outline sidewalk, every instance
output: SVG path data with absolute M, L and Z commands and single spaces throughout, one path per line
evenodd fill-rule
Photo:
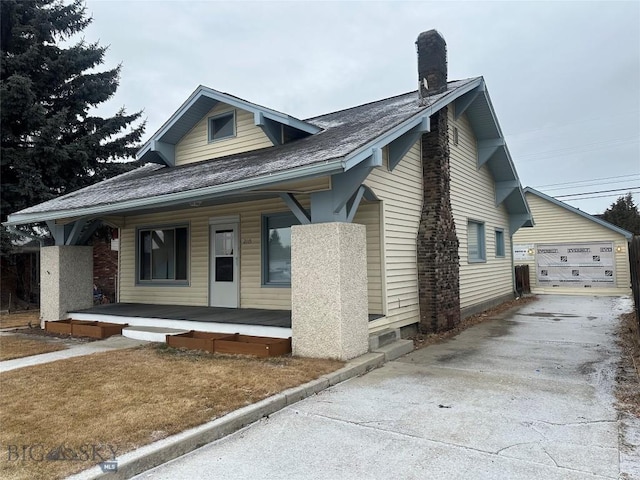
M 9 371 L 25 367 L 47 363 L 63 359 L 87 355 L 100 352 L 130 348 L 147 343 L 143 341 L 130 339 L 119 335 L 105 339 L 71 346 L 68 349 L 43 354 L 9 360 L 0 362 L 0 373 Z

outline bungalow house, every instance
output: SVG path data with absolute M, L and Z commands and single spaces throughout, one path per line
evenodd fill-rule
M 520 230 L 513 236 L 515 264 L 529 265 L 529 282 L 533 293 L 608 295 L 631 295 L 631 280 L 628 243 L 633 237 L 632 233 L 582 211 L 532 188 L 528 187 L 524 189 L 527 201 L 536 220 L 535 227 Z
M 119 228 L 120 256 L 117 309 L 144 305 L 173 311 L 193 307 L 212 307 L 220 329 L 232 311 L 286 312 L 284 335 L 292 335 L 294 354 L 348 359 L 367 351 L 369 335 L 418 326 L 425 330 L 442 330 L 454 326 L 462 317 L 513 296 L 512 234 L 534 223 L 482 77 L 447 82 L 446 43 L 435 30 L 422 33 L 417 40 L 419 90 L 304 120 L 201 85 L 137 153 L 145 165 L 131 172 L 10 215 L 8 225 L 46 221 L 57 243 L 42 254 L 42 320 L 58 320 L 69 312 L 90 307 L 90 254 L 83 245 L 97 225 L 106 224 Z M 228 328 L 242 332 L 241 321 Z M 192 328 L 204 329 L 205 321 Z

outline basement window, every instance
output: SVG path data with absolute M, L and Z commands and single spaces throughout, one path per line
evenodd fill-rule
M 468 220 L 467 229 L 467 239 L 468 261 L 470 263 L 478 263 L 486 261 L 485 244 L 485 230 L 484 223 L 472 220 Z
M 187 284 L 188 277 L 187 273 L 188 257 L 188 226 L 177 226 L 176 227 L 139 229 L 137 233 L 137 284 Z
M 209 142 L 211 142 L 231 138 L 236 136 L 236 130 L 235 111 L 231 111 L 223 114 L 208 118 Z

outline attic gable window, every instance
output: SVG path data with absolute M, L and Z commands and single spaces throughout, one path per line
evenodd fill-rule
M 217 115 L 208 119 L 208 138 L 209 142 L 212 142 L 234 137 L 236 136 L 236 130 L 235 111 L 231 111 L 220 115 Z

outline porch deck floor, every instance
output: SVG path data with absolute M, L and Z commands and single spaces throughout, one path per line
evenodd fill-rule
M 133 317 L 152 318 L 201 322 L 209 322 L 266 326 L 286 328 L 291 328 L 291 311 L 285 310 L 243 309 L 212 307 L 165 305 L 160 305 L 136 303 L 114 303 L 94 306 L 88 309 L 77 310 L 82 313 Z
M 272 327 L 291 328 L 291 310 L 277 310 L 211 307 L 195 306 L 163 305 L 136 303 L 113 303 L 111 304 L 97 305 L 87 309 L 77 310 L 78 313 L 161 319 L 234 324 L 254 325 Z M 369 322 L 383 316 L 381 315 L 369 314 Z

